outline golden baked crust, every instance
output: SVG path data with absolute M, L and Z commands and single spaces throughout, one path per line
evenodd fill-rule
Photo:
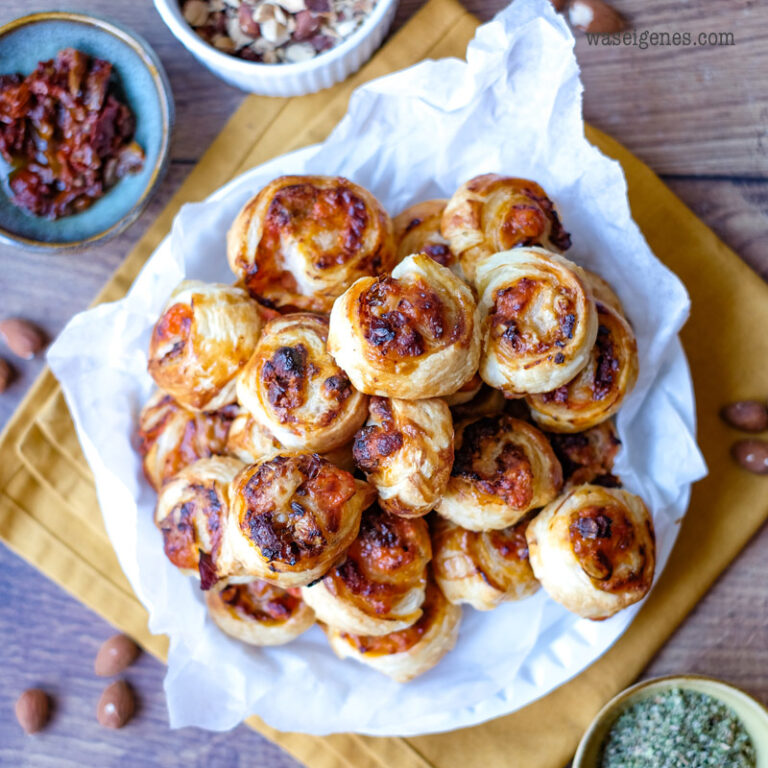
M 226 446 L 226 453 L 236 457 L 245 463 L 249 464 L 273 457 L 286 449 L 261 423 L 256 421 L 248 411 L 242 408 L 238 408 L 238 412 L 231 423 L 227 437 Z
M 477 372 L 473 377 L 466 382 L 462 387 L 455 392 L 442 398 L 446 404 L 451 408 L 467 404 L 477 396 L 483 386 L 483 381 Z
M 530 560 L 534 573 L 550 596 L 569 610 L 585 618 L 598 620 L 607 618 L 643 598 L 651 587 L 655 565 L 655 540 L 652 519 L 642 499 L 624 490 L 585 485 L 572 489 L 544 508 L 528 527 L 527 535 Z
M 582 268 L 584 275 L 596 302 L 605 305 L 619 314 L 626 319 L 623 306 L 619 298 L 610 284 L 606 280 L 596 273 Z
M 475 396 L 467 402 L 451 405 L 454 422 L 472 420 L 487 416 L 497 415 L 503 412 L 508 402 L 501 391 L 483 384 Z
M 490 610 L 503 602 L 520 600 L 535 593 L 540 588 L 529 563 L 526 530 L 530 520 L 528 516 L 514 525 L 504 529 L 480 532 L 470 531 L 438 516 L 431 521 L 433 552 L 432 569 L 436 580 L 446 598 L 453 604 L 468 603 L 478 610 Z
M 334 627 L 323 627 L 333 650 L 341 658 L 352 658 L 402 683 L 407 682 L 433 668 L 456 644 L 461 616 L 461 609 L 447 601 L 431 579 L 427 586 L 422 617 L 409 628 L 381 636 L 364 636 L 347 633 Z
M 331 313 L 328 349 L 357 389 L 368 394 L 405 399 L 419 399 L 449 395 L 461 388 L 476 373 L 480 350 L 479 325 L 475 301 L 470 288 L 446 268 L 441 266 L 427 256 L 422 254 L 407 257 L 392 272 L 391 276 L 360 279 L 335 302 Z
M 519 521 L 529 511 L 547 504 L 556 497 L 562 485 L 562 470 L 546 437 L 534 426 L 504 414 L 457 425 L 455 437 L 455 458 L 447 488 L 435 509 L 441 516 L 467 529 L 477 531 L 505 528 Z
M 172 563 L 187 574 L 200 576 L 202 589 L 207 589 L 230 574 L 218 563 L 226 534 L 231 482 L 243 466 L 242 462 L 230 457 L 217 456 L 199 460 L 183 469 L 160 490 L 155 511 L 155 524 L 162 530 L 165 554 Z
M 226 444 L 226 453 L 235 456 L 247 464 L 255 463 L 270 458 L 287 451 L 285 447 L 244 409 L 239 410 L 230 426 Z M 354 472 L 355 464 L 352 452 L 352 441 L 319 455 L 336 466 L 349 472 Z
M 230 267 L 252 295 L 269 306 L 289 307 L 329 313 L 334 300 L 358 278 L 388 272 L 394 264 L 395 253 L 392 223 L 387 213 L 371 193 L 345 178 L 328 176 L 283 176 L 272 181 L 244 205 L 227 234 L 227 251 Z
M 347 375 L 335 362 L 327 350 L 328 320 L 322 316 L 306 313 L 296 313 L 273 319 L 265 325 L 259 342 L 237 381 L 237 394 L 240 404 L 277 440 L 288 449 L 306 451 L 330 451 L 350 441 L 367 416 L 367 398 L 353 387 Z
M 479 309 L 482 325 L 483 351 L 478 372 L 486 383 L 503 391 L 509 397 L 554 390 L 570 381 L 586 366 L 597 335 L 598 317 L 595 303 L 581 268 L 563 257 L 539 248 L 519 248 L 489 257 L 477 269 L 477 284 L 480 294 Z
M 458 260 L 441 231 L 441 220 L 447 201 L 443 199 L 435 199 L 418 203 L 409 207 L 393 219 L 398 263 L 409 255 L 423 253 L 461 276 Z
M 570 236 L 563 228 L 554 205 L 542 188 L 533 181 L 494 174 L 485 174 L 469 180 L 455 192 L 444 210 L 441 228 L 454 253 L 458 255 L 463 270 L 468 279 L 474 280 L 476 266 L 487 256 L 521 246 L 539 245 L 555 251 L 565 251 L 571 246 Z
M 375 501 L 375 493 L 371 487 L 316 454 L 287 453 L 247 466 L 232 481 L 228 533 L 223 539 L 220 557 L 221 571 L 261 579 L 285 588 L 309 584 L 324 575 L 344 554 L 357 535 L 362 511 Z
M 411 401 L 373 397 L 369 404 L 369 417 L 366 425 L 356 435 L 353 448 L 353 454 L 357 465 L 377 491 L 381 508 L 393 514 L 408 517 L 422 516 L 431 511 L 439 500 L 447 485 L 453 461 L 453 424 L 450 410 L 443 400 L 437 398 L 425 400 Z
M 177 474 L 180 470 L 199 459 L 225 453 L 227 438 L 236 410 L 236 406 L 227 406 L 215 412 L 199 412 L 191 411 L 178 404 L 171 396 L 158 389 L 147 402 L 140 413 L 138 434 L 139 440 L 139 451 L 142 457 L 145 476 L 155 490 L 159 491 L 163 484 Z
M 606 420 L 616 413 L 636 383 L 638 372 L 637 346 L 634 334 L 627 321 L 617 311 L 597 302 L 598 328 L 597 337 L 586 366 L 569 382 L 551 392 L 526 396 L 526 400 L 530 408 L 532 418 L 541 427 L 554 432 L 581 432 Z
M 359 535 L 349 548 L 345 559 L 331 569 L 321 581 L 316 584 L 302 588 L 302 597 L 315 611 L 319 621 L 347 632 L 369 635 L 382 635 L 408 627 L 420 619 L 427 579 L 427 565 L 431 557 L 431 545 L 427 523 L 421 519 L 407 519 L 391 515 L 377 507 L 372 507 L 363 514 Z
M 148 371 L 160 389 L 170 394 L 181 404 L 193 410 L 216 410 L 235 401 L 235 378 L 252 354 L 261 330 L 262 318 L 258 305 L 241 289 L 230 286 L 185 280 L 174 290 L 152 332 L 149 350 Z
M 286 590 L 263 581 L 255 580 L 242 584 L 224 584 L 206 592 L 205 599 L 210 616 L 221 630 L 240 641 L 257 646 L 272 646 L 288 643 L 313 625 L 315 621 L 314 612 L 302 601 L 297 588 Z
M 580 485 L 589 483 L 606 487 L 619 487 L 621 483 L 620 479 L 612 473 L 615 458 L 621 445 L 614 426 L 611 421 L 606 421 L 590 429 L 579 433 L 552 433 L 548 435 L 552 447 L 562 466 L 565 483 L 564 490 Z

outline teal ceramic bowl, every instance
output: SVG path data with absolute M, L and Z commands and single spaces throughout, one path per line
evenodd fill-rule
M 135 139 L 143 149 L 146 157 L 144 167 L 138 174 L 126 176 L 85 211 L 52 221 L 26 213 L 10 201 L 5 184 L 0 185 L 0 241 L 36 251 L 53 251 L 86 247 L 120 233 L 138 217 L 164 174 L 168 160 L 173 119 L 173 102 L 168 80 L 157 56 L 143 39 L 115 23 L 100 18 L 68 12 L 42 12 L 23 17 L 0 27 L 0 74 L 19 73 L 26 75 L 33 71 L 39 61 L 53 59 L 62 48 L 73 47 L 89 55 L 105 59 L 112 62 L 121 94 L 136 118 Z M 7 174 L 8 168 L 2 167 L 3 175 Z

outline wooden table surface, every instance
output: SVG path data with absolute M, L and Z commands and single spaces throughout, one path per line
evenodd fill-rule
M 762 275 L 768 277 L 768 28 L 768 4 L 755 0 L 644 0 L 614 0 L 638 31 L 733 32 L 735 45 L 727 47 L 650 48 L 589 46 L 583 34 L 577 38 L 577 51 L 585 86 L 585 119 L 614 136 L 652 166 L 672 188 L 726 242 Z M 138 716 L 124 731 L 104 731 L 95 723 L 94 710 L 104 682 L 93 677 L 92 660 L 100 642 L 112 633 L 108 625 L 2 546 L 0 551 L 0 670 L 0 766 L 183 766 L 283 768 L 297 763 L 243 725 L 228 734 L 168 729 L 162 686 L 164 667 L 146 655 L 126 674 L 140 696 Z M 148 210 L 122 237 L 86 253 L 61 256 L 32 255 L 0 245 L 0 316 L 23 315 L 40 324 L 53 338 L 72 315 L 86 307 L 111 273 L 165 204 L 244 96 L 204 70 L 171 36 L 148 0 L 116 3 L 111 0 L 68 0 L 66 9 L 103 14 L 134 28 L 153 44 L 170 76 L 176 100 L 177 115 L 170 172 Z M 768 531 L 764 528 L 683 624 L 646 671 L 646 675 L 687 671 L 714 675 L 732 681 L 768 702 Z M 25 687 L 44 686 L 57 700 L 51 728 L 36 737 L 25 737 L 12 716 L 14 699 Z M 0 426 L 4 424 L 44 363 L 40 358 L 28 363 L 14 361 L 18 375 L 9 390 L 0 397 Z M 51 0 L 4 0 L 0 5 L 0 25 L 26 12 L 50 9 Z M 505 4 L 503 0 L 464 0 L 469 9 L 485 20 Z M 422 4 L 422 0 L 402 0 L 396 24 L 401 24 Z

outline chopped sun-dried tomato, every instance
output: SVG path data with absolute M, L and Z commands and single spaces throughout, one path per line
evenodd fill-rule
M 0 75 L 0 155 L 12 166 L 7 182 L 13 203 L 34 215 L 55 219 L 85 210 L 126 174 L 137 172 L 144 166 L 145 154 L 134 140 L 135 120 L 130 108 L 121 101 L 115 91 L 111 63 L 69 48 L 59 51 L 55 59 L 38 63 L 36 69 L 25 78 L 18 74 Z

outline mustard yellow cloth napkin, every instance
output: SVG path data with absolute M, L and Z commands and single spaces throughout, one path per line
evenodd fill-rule
M 765 393 L 764 360 L 768 359 L 768 335 L 758 330 L 768 326 L 768 287 L 667 189 L 652 171 L 606 135 L 588 128 L 588 139 L 624 166 L 634 216 L 657 256 L 681 277 L 693 298 L 693 314 L 682 335 L 696 387 L 700 444 L 710 468 L 710 476 L 695 486 L 690 509 L 665 572 L 632 626 L 607 654 L 581 675 L 543 699 L 510 716 L 457 732 L 406 739 L 338 735 L 324 738 L 276 732 L 253 717 L 248 723 L 312 768 L 430 768 L 515 767 L 560 768 L 568 761 L 586 724 L 608 698 L 630 683 L 768 515 L 768 480 L 744 473 L 729 460 L 728 447 L 734 437 L 716 415 L 724 402 Z M 49 370 L 37 381 L 0 437 L 0 539 L 56 582 L 160 658 L 166 657 L 166 639 L 148 634 L 146 612 L 134 596 L 106 537 L 89 469 L 83 459 L 63 397 Z M 98 299 L 102 302 L 121 298 L 170 225 L 183 202 L 199 200 L 237 174 L 276 155 L 323 139 L 345 113 L 350 91 L 364 81 L 428 58 L 462 55 L 478 23 L 454 0 L 432 0 L 352 79 L 320 94 L 287 100 L 248 97 L 169 204 L 115 274 Z

